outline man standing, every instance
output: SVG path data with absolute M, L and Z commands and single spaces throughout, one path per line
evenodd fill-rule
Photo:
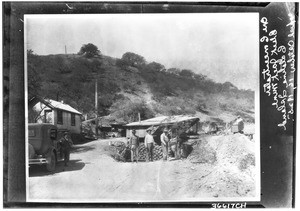
M 170 147 L 169 145 L 170 150 L 171 154 L 170 152 L 171 156 L 175 159 L 178 159 L 178 154 L 177 149 L 178 151 L 177 147 L 178 141 L 177 131 L 172 131 L 171 135 L 170 144 L 169 142 Z
M 64 162 L 65 166 L 69 166 L 67 164 L 70 158 L 70 152 L 71 148 L 73 145 L 73 144 L 72 140 L 68 137 L 68 133 L 66 131 L 63 136 L 59 141 L 60 147 L 61 145 L 61 151 L 64 155 Z
M 169 149 L 169 142 L 168 131 L 166 127 L 160 137 L 161 143 L 162 143 L 163 155 L 163 160 L 167 160 L 168 158 L 168 154 L 170 150 Z
M 151 161 L 153 161 L 153 153 L 154 143 L 154 139 L 151 133 L 152 129 L 151 131 L 151 128 L 148 128 L 146 131 L 147 133 L 144 140 L 145 147 L 147 148 L 147 158 L 148 162 Z
M 136 160 L 136 162 L 138 162 L 139 154 L 139 147 L 138 149 L 139 143 L 139 138 L 136 134 L 136 130 L 133 129 L 132 131 L 132 135 L 129 140 L 129 146 L 131 150 L 131 161 L 134 162 L 134 156 Z

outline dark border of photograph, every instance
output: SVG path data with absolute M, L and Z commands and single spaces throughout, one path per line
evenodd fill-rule
M 213 13 L 258 12 L 261 18 L 266 17 L 269 25 L 276 29 L 285 28 L 289 21 L 289 12 L 298 13 L 298 3 L 234 3 L 208 2 L 204 3 L 186 2 L 103 2 L 68 2 L 68 6 L 63 2 L 3 2 L 3 9 L 3 136 L 3 197 L 4 207 L 16 208 L 20 207 L 25 208 L 33 207 L 38 208 L 65 208 L 77 207 L 94 208 L 98 207 L 107 208 L 129 207 L 142 208 L 156 208 L 160 207 L 169 208 L 214 208 L 214 206 L 228 206 L 237 202 L 183 202 L 165 203 L 161 202 L 149 203 L 31 203 L 26 202 L 26 188 L 25 141 L 25 109 L 24 58 L 24 15 L 29 14 L 82 14 L 129 13 Z M 265 95 L 263 74 L 260 74 L 260 110 L 261 174 L 261 200 L 256 202 L 246 202 L 246 208 L 281 207 L 294 207 L 295 201 L 295 177 L 296 121 L 289 121 L 286 125 L 286 130 L 282 130 L 274 123 L 281 117 L 272 106 L 272 100 Z M 282 43 L 287 42 L 287 31 L 278 29 L 277 39 Z M 260 73 L 264 64 L 264 50 L 263 45 L 260 41 Z M 296 99 L 294 99 L 294 118 L 296 115 Z M 263 24 L 259 23 L 261 37 L 263 30 Z M 24 163 L 23 168 L 17 168 L 19 163 Z M 295 72 L 293 84 L 297 84 Z M 297 43 L 297 33 L 293 42 Z M 297 49 L 295 53 L 297 59 Z M 297 32 L 297 23 L 295 30 Z

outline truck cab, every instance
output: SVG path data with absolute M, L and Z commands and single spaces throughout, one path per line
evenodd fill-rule
M 43 123 L 33 123 L 28 125 L 28 138 L 29 142 L 28 145 L 29 165 L 46 165 L 47 171 L 54 171 L 56 167 L 56 164 L 59 152 L 59 147 L 57 138 L 58 132 L 57 127 L 51 124 Z

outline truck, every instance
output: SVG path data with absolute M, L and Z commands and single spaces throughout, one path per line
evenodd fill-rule
M 56 167 L 56 164 L 58 160 L 58 156 L 60 155 L 60 146 L 58 143 L 58 130 L 56 126 L 51 124 L 43 123 L 30 123 L 28 126 L 28 142 L 29 140 L 28 146 L 29 166 L 36 165 L 46 165 L 46 169 L 50 172 L 54 171 Z

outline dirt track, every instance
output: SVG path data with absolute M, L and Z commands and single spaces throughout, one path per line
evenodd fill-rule
M 238 187 L 229 187 L 233 181 L 230 181 L 229 176 L 232 172 L 228 171 L 221 172 L 218 166 L 210 164 L 194 164 L 187 160 L 179 160 L 166 162 L 160 161 L 151 162 L 127 163 L 117 162 L 109 156 L 106 147 L 108 144 L 108 140 L 99 140 L 81 145 L 77 145 L 75 150 L 71 155 L 69 167 L 64 167 L 62 162 L 58 163 L 56 172 L 51 174 L 47 173 L 41 168 L 36 166 L 30 168 L 29 181 L 29 200 L 34 201 L 96 201 L 125 201 L 190 200 L 200 200 L 206 198 L 230 197 L 253 196 L 254 192 L 250 187 L 247 193 L 239 192 Z M 214 181 L 216 172 L 223 175 L 224 181 Z M 224 191 L 227 188 L 233 191 Z

